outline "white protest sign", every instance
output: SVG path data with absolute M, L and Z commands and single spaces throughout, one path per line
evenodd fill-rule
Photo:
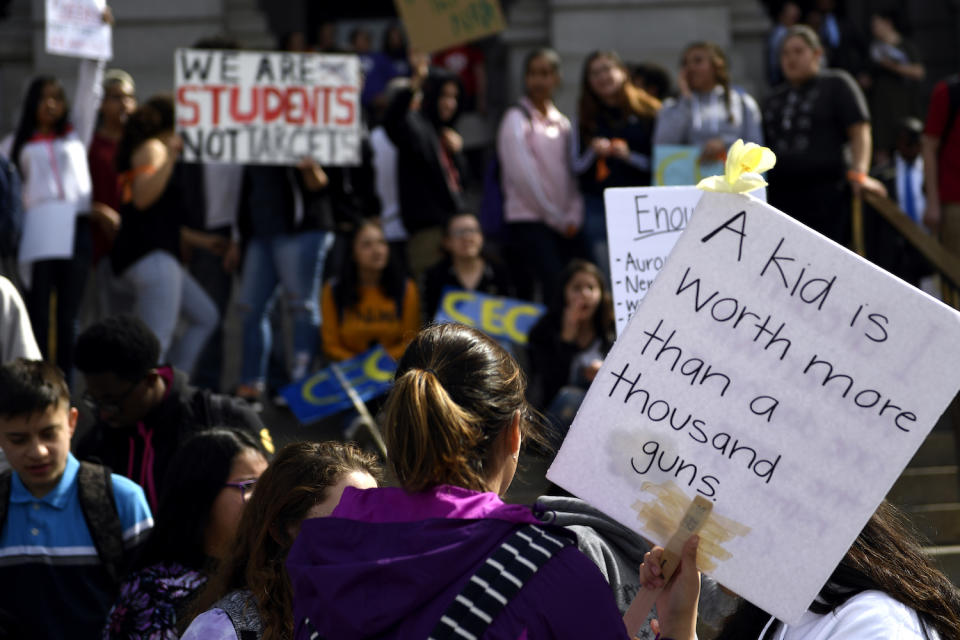
M 176 110 L 178 131 L 184 140 L 183 157 L 186 161 L 258 164 L 295 165 L 307 156 L 323 165 L 349 166 L 360 164 L 361 120 L 359 101 L 361 77 L 359 60 L 356 56 L 179 49 L 175 53 Z
M 960 314 L 755 199 L 739 194 L 704 193 L 651 290 L 604 362 L 547 477 L 658 544 L 666 543 L 695 494 L 715 501 L 712 515 L 701 533 L 699 565 L 725 586 L 783 620 L 794 621 L 804 612 L 960 387 Z
M 621 335 L 664 264 L 704 192 L 691 186 L 671 187 L 631 187 L 606 189 L 604 193 L 608 244 L 610 259 L 610 279 L 614 304 L 617 336 Z
M 112 58 L 112 31 L 110 25 L 103 20 L 103 12 L 106 6 L 105 0 L 45 0 L 45 45 L 47 53 L 83 58 L 108 60 Z

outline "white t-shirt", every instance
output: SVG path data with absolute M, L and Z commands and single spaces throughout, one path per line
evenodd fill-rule
M 774 637 L 779 640 L 924 640 L 921 624 L 914 610 L 880 591 L 865 591 L 851 598 L 831 613 L 817 614 L 807 611 L 796 625 L 782 625 Z M 929 633 L 930 640 L 938 640 L 939 636 L 931 629 Z

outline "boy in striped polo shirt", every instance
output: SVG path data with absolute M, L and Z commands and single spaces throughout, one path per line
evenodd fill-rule
M 0 610 L 0 632 L 32 638 L 100 638 L 107 613 L 116 595 L 125 568 L 154 522 L 142 489 L 132 481 L 106 472 L 103 467 L 79 462 L 70 452 L 70 442 L 77 423 L 77 409 L 70 406 L 69 390 L 61 372 L 50 363 L 22 359 L 0 366 L 0 446 L 6 454 L 13 471 L 0 475 Z

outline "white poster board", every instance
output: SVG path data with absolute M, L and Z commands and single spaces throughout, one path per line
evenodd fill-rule
M 313 157 L 320 165 L 347 166 L 360 164 L 361 116 L 359 100 L 361 80 L 359 58 L 351 55 L 333 55 L 178 49 L 174 55 L 177 127 L 184 142 L 183 159 L 189 162 L 210 162 L 285 165 L 297 165 L 304 157 Z
M 960 314 L 755 199 L 745 195 L 705 193 L 651 290 L 604 362 L 547 477 L 658 544 L 665 544 L 695 494 L 714 500 L 714 511 L 701 534 L 699 565 L 722 584 L 783 620 L 794 621 L 804 612 L 960 387 Z
M 45 47 L 47 52 L 52 54 L 83 58 L 108 60 L 112 59 L 112 30 L 110 25 L 104 22 L 103 14 L 106 4 L 105 0 L 45 0 Z
M 669 187 L 635 187 L 613 188 L 604 190 L 608 246 L 610 258 L 610 280 L 613 297 L 617 336 L 621 335 L 661 269 L 704 192 L 692 186 Z

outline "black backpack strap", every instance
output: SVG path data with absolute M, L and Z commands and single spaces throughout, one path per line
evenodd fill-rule
M 430 640 L 463 639 L 479 639 L 511 600 L 536 573 L 545 564 L 557 553 L 567 547 L 575 544 L 574 540 L 562 533 L 535 525 L 527 524 L 514 531 L 487 559 L 474 574 L 442 615 L 430 636 Z
M 114 496 L 110 468 L 81 460 L 78 475 L 78 495 L 81 508 L 100 560 L 110 579 L 119 585 L 123 577 L 122 569 L 124 562 L 123 531 Z
M 219 608 L 227 614 L 233 626 L 239 640 L 257 640 L 263 635 L 263 624 L 256 604 L 249 590 L 232 591 L 211 606 L 215 608 Z
M 6 520 L 11 491 L 12 475 L 12 471 L 9 469 L 0 474 L 0 533 L 2 533 Z

